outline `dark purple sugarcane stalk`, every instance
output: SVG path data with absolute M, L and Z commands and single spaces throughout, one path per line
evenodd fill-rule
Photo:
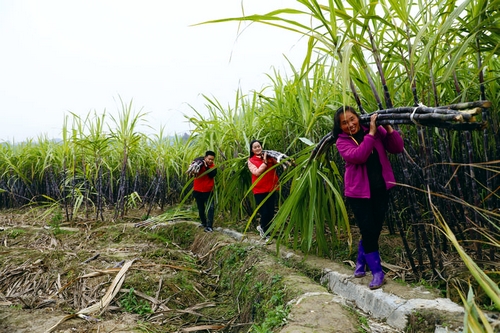
M 89 181 L 86 176 L 83 176 L 82 179 L 83 195 L 85 199 L 84 201 L 84 205 L 85 209 L 84 208 L 85 213 L 85 217 L 88 218 L 89 207 L 90 197 L 89 199 L 90 191 L 90 186 Z M 87 175 L 87 161 L 85 157 L 83 157 L 81 163 L 82 161 L 82 175 Z
M 491 101 L 485 99 L 481 99 L 483 100 L 468 102 L 464 102 L 441 106 L 436 106 L 437 109 L 444 109 L 461 110 L 465 110 L 477 108 L 488 108 L 492 105 Z M 455 71 L 453 77 L 456 79 Z
M 417 93 L 416 85 L 416 81 L 414 75 L 414 65 L 410 61 L 409 79 L 411 83 L 411 87 L 414 100 L 414 105 L 416 106 L 420 105 Z M 412 46 L 411 41 L 409 37 L 411 35 L 410 32 L 409 26 L 407 24 L 407 32 L 408 40 L 407 38 L 408 46 L 408 51 L 410 55 L 412 51 Z M 438 261 L 440 268 L 441 270 L 442 268 L 442 260 L 441 258 L 442 256 L 438 254 Z M 429 172 L 424 171 L 424 175 L 429 175 Z M 427 145 L 430 150 L 430 148 L 431 143 L 429 143 L 429 141 Z M 437 96 L 436 90 L 434 90 L 435 96 Z M 428 136 L 430 141 L 432 136 Z M 438 112 L 434 110 L 433 110 L 430 112 Z M 429 152 L 428 156 L 432 156 Z M 433 75 L 431 69 L 431 76 Z M 437 101 L 435 105 L 438 105 Z M 439 245 L 437 248 L 440 249 Z M 429 181 L 426 182 L 429 184 Z M 425 232 L 424 230 L 424 234 L 425 236 Z M 435 88 L 435 83 L 434 86 Z
M 366 114 L 366 112 L 363 107 L 359 96 L 357 92 L 353 80 L 352 82 L 352 78 L 350 78 L 350 87 L 359 110 L 361 114 Z
M 96 184 L 97 197 L 96 208 L 96 220 L 102 219 L 100 220 L 104 222 L 103 210 L 104 212 L 103 201 L 103 176 L 102 165 L 100 162 L 100 156 L 99 158 L 99 162 L 97 163 L 98 173 Z
M 73 154 L 73 171 L 72 169 L 73 175 L 71 183 L 71 191 L 70 202 L 71 204 L 69 216 L 69 220 L 72 220 L 73 216 L 73 209 L 75 201 L 76 191 L 77 178 L 76 167 L 77 163 L 76 162 L 76 154 Z
M 469 109 L 456 110 L 452 109 L 435 107 L 429 107 L 422 105 L 418 106 L 410 107 L 399 107 L 374 111 L 379 114 L 433 114 L 450 114 L 459 115 L 468 121 L 473 120 L 473 116 L 480 114 L 482 110 L 480 107 L 477 107 Z
M 480 91 L 481 99 L 486 100 L 486 97 L 484 83 L 484 77 L 481 52 L 481 47 L 478 34 L 476 38 L 476 43 L 479 75 Z M 489 134 L 486 128 L 483 131 L 483 149 L 485 163 L 489 161 Z M 486 169 L 486 183 L 488 189 L 493 189 L 492 177 L 490 171 Z M 488 122 L 489 120 L 489 108 L 483 108 L 482 117 L 483 121 Z M 495 261 L 495 247 L 491 245 L 489 254 L 490 260 Z M 486 208 L 491 211 L 493 208 L 492 203 L 492 199 L 486 199 Z M 494 227 L 490 224 L 488 224 L 490 230 Z
M 469 176 L 471 180 L 471 185 L 474 203 L 475 207 L 480 207 L 480 201 L 476 183 L 475 171 L 473 166 L 474 160 L 473 155 L 473 151 L 471 135 L 470 131 L 465 131 L 467 152 L 468 152 L 469 164 L 470 165 L 469 170 Z M 476 247 L 477 254 L 479 259 L 482 259 L 482 247 L 479 241 L 475 243 Z M 479 218 L 477 210 L 474 210 L 474 217 L 475 225 L 479 227 Z M 475 231 L 476 240 L 480 240 L 478 238 L 479 234 Z
M 483 130 L 486 124 L 482 122 L 466 123 L 456 123 L 439 121 L 435 121 L 431 119 L 432 120 L 422 120 L 417 124 L 423 127 L 431 127 L 442 128 L 459 131 L 466 131 Z M 381 120 L 377 119 L 377 125 L 390 125 L 394 126 L 403 125 L 414 125 L 416 124 L 409 119 L 385 119 Z M 362 120 L 362 125 L 368 125 L 369 121 Z
M 393 106 L 392 102 L 387 85 L 387 84 L 383 70 L 379 52 L 377 47 L 374 41 L 373 35 L 370 28 L 368 26 L 367 29 L 369 36 L 372 48 L 372 52 L 374 56 L 375 61 L 379 74 L 383 88 L 385 102 L 386 104 L 386 108 L 392 108 Z
M 313 160 L 322 155 L 329 150 L 330 147 L 334 144 L 333 133 L 329 132 L 321 139 L 313 150 L 310 158 L 309 163 Z
M 63 158 L 62 175 L 62 181 L 61 181 L 63 188 L 62 194 L 63 198 L 63 203 L 66 219 L 66 221 L 70 221 L 69 218 L 69 211 L 68 196 L 66 188 L 66 184 L 67 176 L 68 175 L 66 154 L 65 153 Z
M 117 200 L 115 210 L 115 214 L 114 216 L 115 220 L 119 216 L 123 219 L 125 212 L 125 204 L 126 182 L 126 170 L 128 162 L 128 150 L 126 145 L 124 145 L 124 148 L 122 164 L 119 181 L 118 182 Z
M 419 121 L 445 122 L 461 122 L 465 120 L 462 114 L 454 113 L 380 113 L 376 120 L 398 120 L 408 120 L 407 124 L 412 124 L 419 125 Z M 370 115 L 361 116 L 361 123 L 365 124 L 370 122 Z
M 456 222 L 460 221 L 454 215 L 454 211 L 452 205 L 449 200 L 443 200 L 439 197 L 439 201 L 445 206 L 444 213 L 451 217 L 446 219 L 454 233 L 457 237 L 457 239 L 463 239 L 463 234 L 459 223 Z M 444 129 L 440 128 L 438 133 L 440 133 L 436 141 L 439 148 L 439 153 L 442 161 L 447 161 L 451 164 L 451 157 L 449 153 L 449 140 L 447 136 L 447 133 Z M 449 249 L 447 236 L 441 235 L 441 246 L 439 247 L 440 251 L 447 253 Z M 444 175 L 446 178 L 450 174 L 449 169 L 449 164 L 447 165 L 441 165 L 438 170 L 439 174 Z M 449 187 L 439 184 L 440 190 L 450 196 L 453 194 Z M 439 235 L 436 235 L 436 239 L 440 237 Z M 442 261 L 440 259 L 440 270 Z M 456 173 L 452 175 L 456 178 Z
M 442 271 L 443 269 L 443 257 L 441 253 L 441 238 L 445 239 L 441 232 L 438 231 L 437 228 L 431 228 L 430 232 L 432 233 L 431 239 L 433 239 L 435 243 L 436 259 L 439 270 Z M 428 127 L 425 128 L 426 136 L 425 136 L 427 143 L 426 142 L 427 161 L 428 165 L 432 165 L 436 162 L 435 155 L 433 152 L 435 145 L 434 141 L 435 137 L 432 130 Z M 436 189 L 440 183 L 438 177 L 443 174 L 439 172 L 435 168 L 429 168 L 424 171 L 427 178 L 428 190 L 436 190 Z M 435 216 L 431 213 L 430 218 L 432 225 L 436 225 Z M 427 237 L 427 232 L 424 236 Z M 424 229 L 424 226 L 420 227 Z
M 401 219 L 400 214 L 392 214 L 396 223 L 397 228 L 400 236 L 411 267 L 417 279 L 420 279 L 420 275 L 419 271 L 415 265 L 415 261 L 411 250 L 406 237 L 406 231 L 404 227 Z M 394 197 L 391 197 L 390 203 L 391 211 L 394 211 L 394 205 L 395 207 L 394 201 L 395 201 Z M 408 189 L 404 189 L 405 192 Z
M 372 78 L 369 72 L 367 67 L 365 65 L 364 69 L 366 77 L 373 93 L 379 110 L 383 110 L 383 106 L 381 100 L 379 96 Z
M 433 161 L 432 158 L 434 155 L 432 153 L 432 144 L 431 140 L 433 136 L 432 133 L 429 133 L 428 128 L 426 130 L 422 129 L 422 136 L 425 130 L 425 137 L 422 137 L 422 143 L 426 142 L 425 147 L 425 152 L 424 156 L 426 161 L 425 166 L 432 165 Z M 439 99 L 435 78 L 433 70 L 433 64 L 430 57 L 430 53 L 427 53 L 427 57 L 429 68 L 429 75 L 434 98 L 434 105 L 437 106 L 440 104 Z M 433 185 L 438 183 L 435 178 L 435 174 L 433 172 L 434 168 L 424 168 L 425 181 L 427 185 L 427 190 L 430 191 L 435 186 Z M 425 239 L 424 242 L 427 246 L 427 251 L 433 251 L 428 244 L 427 234 L 424 229 L 424 226 L 420 226 L 422 232 Z M 437 254 L 438 264 L 441 269 L 442 267 L 442 257 L 439 252 L 440 248 L 439 243 L 437 243 L 436 248 L 438 252 Z M 451 121 L 462 121 L 464 117 L 457 116 L 457 119 L 448 119 Z M 435 219 L 433 214 L 431 214 L 430 218 L 432 225 L 435 225 Z M 438 241 L 440 237 L 432 237 Z M 442 116 L 447 118 L 448 115 L 440 115 Z M 436 232 L 434 228 L 430 232 Z M 445 122 L 449 120 L 447 120 L 440 120 Z M 428 207 L 429 212 L 430 211 L 430 207 Z
M 369 34 L 370 40 L 372 46 L 372 50 L 379 73 L 384 92 L 384 97 L 386 104 L 386 108 L 393 108 L 392 100 L 391 99 L 383 70 L 379 52 L 377 47 L 375 44 L 372 32 L 368 26 L 367 30 Z M 423 226 L 424 225 L 420 225 L 420 230 L 424 233 L 422 234 L 424 245 L 426 248 L 428 253 L 428 257 L 431 264 L 432 269 L 435 275 L 436 271 L 432 250 Z M 415 223 L 412 225 L 414 228 L 414 236 L 416 237 L 417 251 L 419 254 L 419 263 L 423 264 L 423 259 L 422 252 L 420 247 L 418 228 Z M 419 220 L 421 220 L 421 214 L 420 216 L 418 205 L 416 205 L 417 200 L 413 191 L 410 191 L 409 194 L 410 194 L 414 212 L 418 215 Z M 405 163 L 402 154 L 398 154 L 397 157 L 401 163 Z M 422 131 L 422 127 L 418 125 L 418 132 Z M 408 184 L 409 182 L 409 178 L 407 178 Z M 424 266 L 420 266 L 422 270 Z M 412 214 L 413 219 L 414 214 Z
M 417 92 L 417 88 L 416 84 L 415 75 L 414 64 L 409 61 L 408 60 L 409 66 L 409 70 L 407 70 L 409 78 L 409 80 L 411 84 L 411 89 L 414 101 L 415 106 L 419 105 L 419 100 Z M 412 35 L 410 30 L 409 25 L 406 25 L 407 39 L 408 51 L 408 55 L 411 55 L 412 51 L 412 46 L 410 36 Z M 403 55 L 401 59 L 404 59 Z
M 160 190 L 160 186 L 162 183 L 162 175 L 161 171 L 158 167 L 157 169 L 156 176 L 153 180 L 154 188 L 153 194 L 149 201 L 149 206 L 147 212 L 147 216 L 149 217 L 150 215 L 156 199 Z

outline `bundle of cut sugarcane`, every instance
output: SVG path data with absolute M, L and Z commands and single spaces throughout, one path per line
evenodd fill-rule
M 289 166 L 293 165 L 293 161 L 290 160 L 289 156 L 288 156 L 285 154 L 278 151 L 272 150 L 264 150 L 268 157 L 274 158 L 277 162 L 279 165 L 280 163 L 285 170 L 288 166 Z M 286 160 L 285 161 L 282 165 L 281 162 L 282 160 Z
M 196 157 L 191 163 L 186 172 L 189 176 L 197 176 L 201 168 L 201 167 L 204 163 L 204 158 L 202 157 Z
M 378 113 L 377 124 L 382 125 L 414 124 L 419 126 L 436 127 L 458 130 L 481 130 L 485 128 L 486 122 L 477 122 L 475 116 L 481 114 L 484 108 L 491 107 L 491 101 L 476 101 L 474 102 L 467 102 L 437 107 L 429 107 L 422 105 L 414 107 L 403 107 L 379 110 L 373 113 Z M 365 114 L 361 116 L 361 123 L 365 125 L 369 125 L 371 114 Z
M 485 121 L 477 122 L 475 116 L 479 114 L 485 109 L 491 107 L 491 102 L 486 100 L 481 101 L 467 102 L 437 107 L 429 107 L 421 105 L 414 107 L 403 107 L 379 110 L 374 112 L 378 114 L 376 122 L 379 125 L 389 125 L 412 124 L 421 126 L 445 128 L 455 130 L 482 130 L 487 126 Z M 334 143 L 333 132 L 328 132 L 319 142 L 312 152 L 310 161 L 325 153 Z M 370 118 L 373 113 L 360 115 L 362 125 L 369 126 Z

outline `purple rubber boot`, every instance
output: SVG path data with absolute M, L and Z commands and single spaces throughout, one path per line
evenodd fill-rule
M 374 252 L 364 254 L 366 262 L 369 267 L 371 271 L 373 276 L 372 280 L 369 285 L 369 289 L 376 289 L 381 287 L 385 283 L 384 279 L 385 275 L 382 268 L 380 255 L 378 251 Z
M 366 261 L 364 255 L 364 249 L 362 243 L 360 239 L 358 246 L 358 253 L 357 260 L 354 273 L 354 277 L 356 278 L 360 278 L 365 276 L 366 274 L 365 268 L 366 264 Z

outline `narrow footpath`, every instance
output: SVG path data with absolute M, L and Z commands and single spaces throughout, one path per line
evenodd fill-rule
M 293 262 L 304 271 L 315 272 L 320 275 L 320 284 L 300 272 L 295 276 L 287 277 L 295 287 L 302 291 L 302 296 L 290 301 L 291 309 L 288 321 L 280 333 L 329 333 L 338 332 L 347 333 L 360 331 L 349 318 L 355 313 L 358 317 L 367 318 L 367 325 L 371 333 L 414 332 L 456 333 L 462 332 L 464 308 L 448 299 L 440 297 L 437 293 L 421 287 L 416 288 L 390 280 L 386 281 L 382 288 L 372 291 L 368 287 L 372 275 L 368 273 L 366 277 L 360 278 L 354 278 L 352 269 L 329 260 L 310 255 L 305 258 L 303 254 L 281 247 L 278 255 L 275 243 L 267 244 L 257 236 L 250 233 L 245 235 L 228 229 L 216 228 L 215 230 L 231 237 L 236 241 L 242 241 L 260 245 L 271 255 L 287 261 Z

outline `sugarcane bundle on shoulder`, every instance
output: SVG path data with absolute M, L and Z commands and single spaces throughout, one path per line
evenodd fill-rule
M 263 150 L 263 153 L 266 153 L 268 157 L 274 158 L 277 162 L 279 164 L 283 161 L 285 162 L 281 164 L 284 169 L 285 169 L 290 166 L 293 166 L 294 164 L 293 160 L 288 156 L 285 154 L 278 151 L 272 150 Z
M 437 107 L 429 107 L 422 105 L 411 107 L 403 107 L 386 109 L 373 111 L 378 114 L 377 124 L 382 125 L 391 125 L 412 124 L 420 126 L 437 127 L 458 130 L 483 130 L 487 124 L 483 121 L 477 121 L 476 116 L 481 114 L 483 109 L 491 107 L 491 101 L 476 101 L 474 102 L 467 102 Z M 367 125 L 370 121 L 371 114 L 367 114 L 361 115 L 361 124 Z
M 491 102 L 486 100 L 481 101 L 467 102 L 437 107 L 429 107 L 422 105 L 411 107 L 403 107 L 379 110 L 372 112 L 374 113 L 359 115 L 359 121 L 361 125 L 368 126 L 372 115 L 377 114 L 376 125 L 402 125 L 407 124 L 421 126 L 445 128 L 455 130 L 483 130 L 486 126 L 486 122 L 482 121 L 477 121 L 475 116 L 480 114 L 485 109 L 491 107 Z M 322 138 L 312 152 L 310 160 L 312 160 L 323 154 L 335 143 L 336 138 L 333 130 Z
M 199 172 L 201 168 L 204 164 L 204 158 L 202 157 L 198 157 L 194 159 L 189 166 L 186 172 L 190 177 L 198 175 Z

